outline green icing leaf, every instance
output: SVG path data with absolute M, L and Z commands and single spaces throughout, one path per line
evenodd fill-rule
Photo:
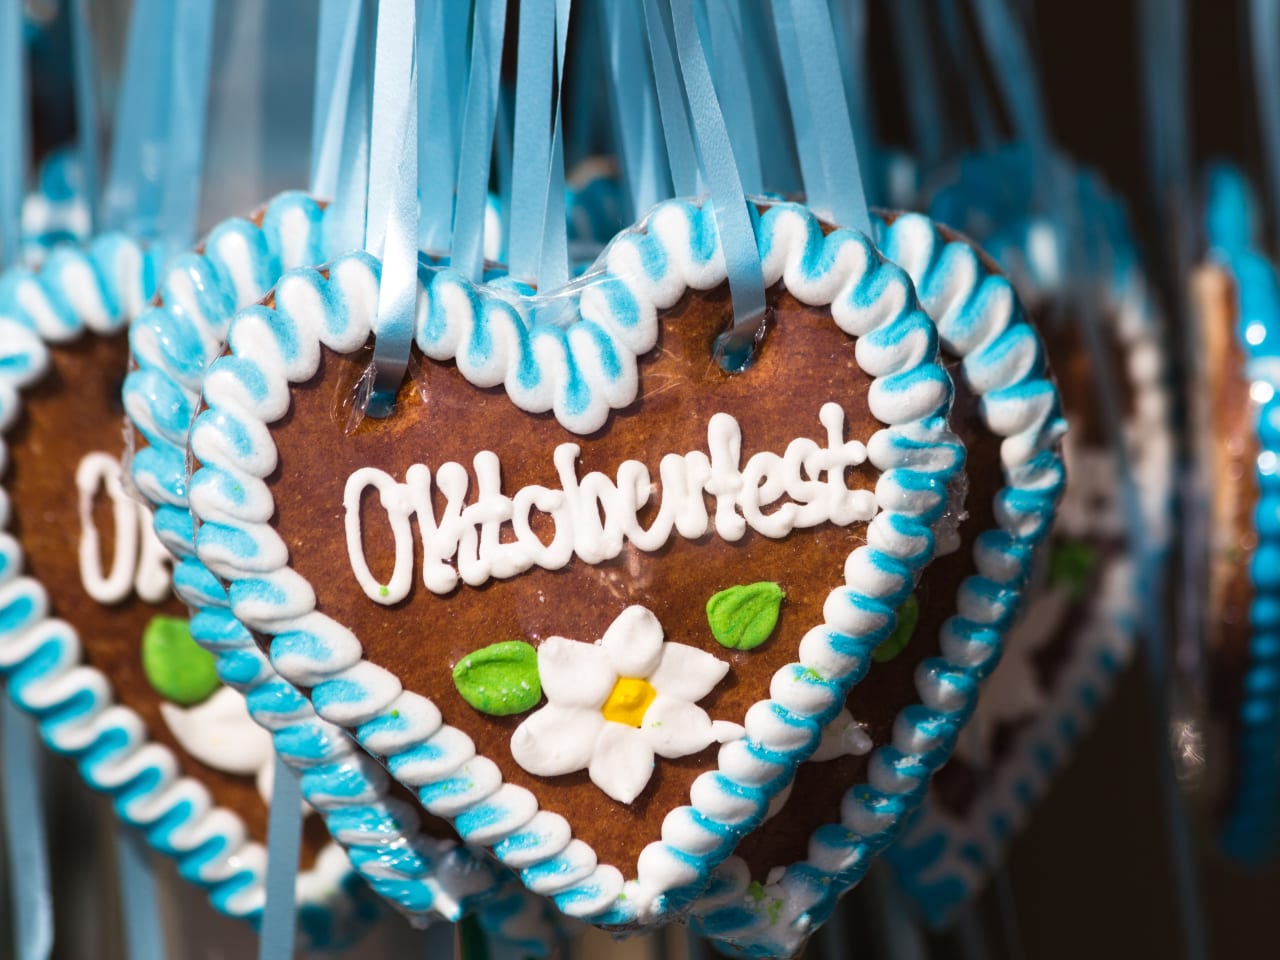
M 143 632 L 141 657 L 144 674 L 152 687 L 159 695 L 170 701 L 183 706 L 192 706 L 206 699 L 216 691 L 220 684 L 216 670 L 214 657 L 193 641 L 186 619 L 157 615 L 150 620 Z
M 1054 543 L 1049 563 L 1049 581 L 1051 586 L 1066 586 L 1074 598 L 1078 598 L 1085 593 L 1098 562 L 1097 550 L 1085 542 L 1065 539 Z
M 524 641 L 507 641 L 493 644 L 467 655 L 453 669 L 455 687 L 466 702 L 480 712 L 495 716 L 505 716 L 525 712 L 537 704 L 542 695 L 535 647 Z
M 747 585 L 737 585 L 717 593 L 708 600 L 706 607 L 707 619 L 715 639 L 722 645 L 730 649 L 751 650 L 763 644 L 775 629 L 784 593 L 780 586 L 773 582 L 758 582 Z
M 898 656 L 910 642 L 919 618 L 919 604 L 916 596 L 913 592 L 897 611 L 897 623 L 893 632 L 872 651 L 872 660 L 878 663 L 888 662 Z

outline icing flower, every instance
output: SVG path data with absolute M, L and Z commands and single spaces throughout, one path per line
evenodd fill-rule
M 712 720 L 696 703 L 712 691 L 729 670 L 729 664 L 697 648 L 664 640 L 663 628 L 650 609 L 636 605 L 623 609 L 597 644 L 548 637 L 538 648 L 538 669 L 548 704 L 529 717 L 514 732 L 510 745 L 515 760 L 528 772 L 541 776 L 559 776 L 585 769 L 595 785 L 618 802 L 631 803 L 646 786 L 653 772 L 655 755 L 673 759 L 698 752 L 713 743 L 741 738 L 746 731 L 738 724 Z

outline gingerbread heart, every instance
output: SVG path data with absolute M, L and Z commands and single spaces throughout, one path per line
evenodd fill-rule
M 271 201 L 253 221 L 236 218 L 217 226 L 202 249 L 178 259 L 162 280 L 159 304 L 135 323 L 131 339 L 132 370 L 124 383 L 124 402 L 134 429 L 129 474 L 154 514 L 154 526 L 174 558 L 176 591 L 192 608 L 191 632 L 200 645 L 214 653 L 222 677 L 248 700 L 256 732 L 269 738 L 283 757 L 302 772 L 303 791 L 369 884 L 399 909 L 422 920 L 457 920 L 475 908 L 492 934 L 532 956 L 544 956 L 561 934 L 542 904 L 527 895 L 506 876 L 470 854 L 453 839 L 426 837 L 410 797 L 397 796 L 384 771 L 336 728 L 318 719 L 308 703 L 281 681 L 244 631 L 226 612 L 226 595 L 194 556 L 185 469 L 186 441 L 204 368 L 220 352 L 235 306 L 263 297 L 285 268 L 324 259 L 325 213 L 317 203 L 301 193 L 285 193 Z
M 1000 659 L 1003 637 L 1018 608 L 1036 549 L 1047 536 L 1064 480 L 1057 446 L 1066 426 L 1039 340 L 1010 285 L 969 242 L 915 213 L 881 222 L 880 249 L 911 276 L 923 306 L 938 328 L 942 356 L 957 386 L 951 424 L 966 446 L 970 488 L 956 536 L 933 562 L 914 595 L 914 617 L 900 625 L 897 645 L 879 651 L 810 759 L 800 766 L 785 799 L 771 807 L 768 821 L 741 844 L 695 912 L 701 931 L 738 949 L 770 955 L 793 955 L 833 908 L 838 897 L 861 878 L 877 853 L 891 842 L 921 799 L 929 777 L 947 761 L 962 725 L 985 708 L 977 689 Z M 877 717 L 866 707 L 870 690 L 893 685 L 913 691 L 896 716 Z
M 198 558 L 228 583 L 232 612 L 261 638 L 282 676 L 307 691 L 321 717 L 348 728 L 465 841 L 482 843 L 568 913 L 608 924 L 643 924 L 677 908 L 758 821 L 836 709 L 870 649 L 885 639 L 934 546 L 934 530 L 952 526 L 962 450 L 945 422 L 951 384 L 935 360 L 936 337 L 904 274 L 851 231 L 829 233 L 802 206 L 775 204 L 759 220 L 765 275 L 773 289 L 772 319 L 753 367 L 737 377 L 719 371 L 710 348 L 730 315 L 723 260 L 709 209 L 671 201 L 613 243 L 595 275 L 529 309 L 514 290 L 478 289 L 448 271 L 423 271 L 415 345 L 429 361 L 400 394 L 395 415 L 346 433 L 347 403 L 369 362 L 370 325 L 377 299 L 376 266 L 363 257 L 340 258 L 326 275 L 302 270 L 283 277 L 268 307 L 246 309 L 232 322 L 227 354 L 210 367 L 191 441 Z
M 1239 171 L 1217 166 L 1207 177 L 1206 200 L 1209 254 L 1192 277 L 1192 297 L 1201 348 L 1198 368 L 1192 371 L 1195 448 L 1205 519 L 1202 539 L 1189 554 L 1206 584 L 1206 602 L 1193 628 L 1203 632 L 1199 664 L 1205 675 L 1191 680 L 1206 705 L 1205 742 L 1200 754 L 1208 759 L 1206 784 L 1223 848 L 1229 855 L 1250 863 L 1266 862 L 1280 847 L 1280 774 L 1274 761 L 1280 736 L 1271 681 L 1275 668 L 1276 551 L 1280 543 L 1273 510 L 1280 439 L 1274 427 L 1280 378 L 1275 364 L 1276 318 L 1280 295 L 1275 269 L 1260 241 L 1256 199 Z
M 1025 213 L 1011 218 L 989 237 L 996 257 L 1021 271 L 1023 290 L 1045 340 L 1071 429 L 1063 446 L 1069 483 L 1023 609 L 1009 631 L 1002 660 L 987 682 L 972 721 L 959 739 L 955 758 L 937 775 L 927 805 L 889 856 L 905 886 L 932 925 L 944 926 L 999 862 L 1009 836 L 1026 818 L 1109 692 L 1117 672 L 1131 659 L 1142 617 L 1143 565 L 1158 565 L 1166 558 L 1171 530 L 1174 450 L 1163 348 L 1150 297 L 1121 206 L 1094 176 L 1080 171 L 1074 176 L 1075 200 L 1098 268 L 1089 287 L 1108 364 L 1118 378 L 1118 405 L 1111 410 L 1100 396 L 1081 317 L 1072 313 L 1062 278 L 1068 275 L 1055 225 Z M 1117 417 L 1138 492 L 1146 540 L 1145 553 L 1133 552 L 1126 520 L 1120 467 L 1105 418 Z M 970 216 L 995 218 L 1000 205 L 964 177 L 952 190 L 969 197 Z M 1007 168 L 1010 158 L 997 157 L 986 176 Z
M 107 235 L 82 250 L 64 246 L 51 254 L 38 274 L 14 269 L 0 280 L 0 340 L 5 346 L 3 408 L 7 521 L 0 654 L 14 702 L 37 715 L 46 742 L 75 761 L 89 785 L 114 797 L 120 817 L 143 830 L 153 847 L 177 859 L 183 876 L 207 889 L 215 906 L 228 914 L 254 919 L 264 901 L 266 819 L 274 754 L 269 737 L 251 722 L 242 697 L 219 682 L 210 657 L 190 641 L 186 607 L 172 594 L 170 563 L 147 518 L 123 486 L 120 384 L 126 370 L 128 322 L 144 310 L 156 273 L 145 249 L 121 235 Z M 354 884 L 349 862 L 316 823 L 304 842 L 305 866 L 299 882 L 304 931 L 315 946 L 347 942 L 370 917 L 368 897 Z

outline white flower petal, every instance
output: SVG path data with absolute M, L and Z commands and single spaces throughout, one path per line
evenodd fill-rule
M 663 643 L 660 661 L 656 669 L 649 677 L 649 681 L 659 693 L 692 703 L 696 703 L 708 694 L 722 680 L 729 670 L 729 664 L 709 653 L 691 646 L 672 642 Z
M 274 751 L 270 734 L 251 718 L 243 695 L 228 686 L 220 686 L 214 694 L 199 704 L 187 708 L 165 701 L 160 702 L 161 714 L 172 735 L 184 750 L 205 765 L 224 772 L 241 775 L 253 774 L 265 763 L 273 759 Z
M 578 642 L 560 637 L 549 637 L 537 649 L 538 670 L 543 691 L 550 703 L 571 707 L 583 707 L 597 709 L 606 701 L 616 682 L 617 676 L 605 652 L 594 644 Z
M 663 629 L 653 612 L 642 606 L 634 605 L 623 610 L 608 628 L 600 642 L 600 646 L 608 656 L 618 676 L 646 678 L 658 667 L 663 647 Z
M 623 803 L 631 803 L 647 785 L 654 769 L 654 752 L 639 729 L 608 721 L 597 739 L 595 752 L 590 762 L 589 775 L 593 783 L 612 798 Z
M 578 707 L 565 707 L 552 703 L 534 713 L 520 724 L 512 735 L 510 745 L 513 758 L 525 770 L 538 776 L 559 776 L 587 768 L 591 761 L 601 729 L 604 723 L 603 717 L 594 710 Z
M 696 753 L 714 742 L 716 738 L 710 718 L 704 710 L 685 701 L 659 694 L 646 712 L 641 728 L 654 752 L 666 758 L 676 758 Z

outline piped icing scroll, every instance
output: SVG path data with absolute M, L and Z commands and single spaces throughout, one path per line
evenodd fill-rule
M 1071 428 L 1063 447 L 1068 482 L 1050 539 L 1039 557 L 1023 610 L 1008 632 L 1005 655 L 989 679 L 970 725 L 957 740 L 956 759 L 939 774 L 925 807 L 889 855 L 904 886 L 933 926 L 945 926 L 999 863 L 1008 840 L 1047 789 L 1135 649 L 1145 576 L 1156 576 L 1167 554 L 1172 528 L 1173 450 L 1165 355 L 1158 317 L 1120 204 L 1091 173 L 1067 170 L 1092 255 L 1085 277 L 1073 276 L 1059 225 L 1026 212 L 1030 204 L 1029 171 L 1021 154 L 1012 151 L 967 161 L 959 182 L 937 198 L 934 209 L 967 203 L 971 218 L 987 218 L 988 252 L 1009 269 L 1045 339 Z M 1123 478 L 1104 418 L 1116 418 L 1139 500 L 1144 544 L 1134 553 L 1125 516 Z M 1083 326 L 1096 322 L 1116 383 L 1120 409 L 1103 409 Z M 1084 296 L 1097 318 L 1088 322 L 1079 311 Z
M 222 753 L 187 749 L 192 731 L 170 723 L 165 710 L 183 711 L 218 695 L 216 679 L 174 653 L 161 635 L 186 622 L 189 611 L 172 595 L 169 559 L 123 486 L 120 385 L 126 366 L 128 325 L 144 309 L 157 275 L 146 249 L 121 235 L 107 235 L 83 249 L 63 245 L 52 252 L 38 272 L 15 268 L 0 278 L 0 339 L 6 345 L 0 399 L 4 406 L 5 497 L 6 509 L 4 605 L 9 612 L 0 631 L 0 663 L 10 678 L 9 693 L 21 707 L 37 713 L 44 737 L 54 750 L 73 759 L 89 786 L 113 796 L 119 816 L 145 833 L 153 847 L 177 859 L 182 875 L 206 889 L 218 910 L 252 920 L 262 911 L 266 808 L 253 773 L 241 771 Z M 370 900 L 352 885 L 351 869 L 339 848 L 313 836 L 298 886 L 306 941 L 318 947 L 349 942 L 369 919 Z M 241 695 L 222 687 L 241 713 L 245 712 Z
M 543 956 L 562 935 L 546 909 L 448 835 L 428 836 L 415 809 L 395 794 L 385 773 L 342 732 L 316 715 L 310 704 L 280 678 L 229 611 L 226 593 L 194 554 L 186 471 L 186 443 L 206 366 L 222 351 L 231 318 L 237 307 L 263 297 L 286 269 L 325 260 L 325 213 L 306 195 L 286 192 L 269 203 L 256 221 L 234 218 L 214 229 L 203 249 L 180 258 L 163 277 L 161 303 L 136 321 L 131 337 L 132 369 L 124 383 L 124 401 L 135 435 L 129 475 L 153 511 L 154 528 L 175 559 L 175 589 L 194 612 L 190 627 L 196 642 L 213 653 L 222 679 L 246 697 L 251 717 L 282 757 L 301 771 L 302 791 L 365 880 L 400 911 L 425 919 L 456 920 L 476 908 L 487 930 L 531 956 Z
M 818 751 L 797 772 L 789 799 L 722 867 L 694 911 L 698 929 L 735 952 L 752 956 L 788 956 L 797 952 L 835 906 L 838 896 L 860 880 L 876 855 L 892 842 L 923 798 L 930 776 L 947 761 L 964 725 L 981 703 L 979 687 L 1000 660 L 1003 640 L 1031 572 L 1033 554 L 1048 533 L 1065 480 L 1058 448 L 1066 427 L 1041 344 L 1008 280 L 991 270 L 982 253 L 920 214 L 905 214 L 880 223 L 880 248 L 913 278 L 922 305 L 937 327 L 942 354 L 958 386 L 952 424 L 967 445 L 970 489 L 951 550 L 934 561 L 899 621 L 914 624 L 895 643 L 862 650 L 843 725 L 857 720 L 868 742 L 862 751 Z M 894 717 L 865 724 L 865 698 L 875 687 L 905 686 L 910 694 Z
M 464 840 L 484 844 L 566 912 L 611 925 L 646 923 L 680 908 L 766 807 L 841 703 L 861 649 L 883 642 L 940 534 L 951 529 L 962 450 L 945 422 L 952 386 L 937 363 L 935 330 L 916 306 L 910 281 L 856 233 L 826 229 L 801 206 L 777 203 L 763 210 L 758 233 L 766 280 L 776 287 L 775 322 L 752 369 L 734 378 L 708 363 L 710 346 L 726 315 L 724 263 L 709 208 L 671 201 L 612 243 L 595 271 L 562 294 L 529 301 L 497 288 L 473 286 L 449 271 L 422 267 L 415 344 L 431 362 L 401 392 L 394 417 L 346 432 L 334 421 L 333 397 L 361 375 L 377 288 L 377 264 L 360 254 L 336 259 L 326 274 L 300 270 L 284 275 L 269 305 L 242 310 L 229 330 L 228 352 L 209 369 L 190 445 L 197 468 L 190 485 L 200 559 L 228 585 L 232 611 L 269 644 L 273 663 L 285 678 L 308 690 L 321 718 L 350 729 L 433 814 L 448 819 Z M 656 556 L 630 546 L 614 559 L 524 572 L 439 596 L 418 580 L 389 612 L 346 571 L 344 493 L 352 468 L 370 467 L 400 478 L 414 462 L 472 464 L 480 451 L 529 447 L 529 454 L 502 458 L 504 490 L 544 486 L 557 442 L 579 444 L 583 483 L 593 470 L 618 479 L 618 463 L 686 452 L 720 411 L 738 420 L 744 463 L 763 449 L 775 455 L 751 500 L 710 492 L 703 523 L 743 524 L 742 541 L 672 538 Z M 514 731 L 539 713 L 491 718 L 456 696 L 452 664 L 472 652 L 476 636 L 536 644 L 544 695 L 550 675 L 540 664 L 552 636 L 591 649 L 625 610 L 639 606 L 651 613 L 664 634 L 658 652 L 679 643 L 731 664 L 727 680 L 691 673 L 680 700 L 706 713 L 719 746 L 680 760 L 660 757 L 632 804 L 621 803 L 589 783 L 587 772 L 540 778 L 510 758 Z M 874 495 L 875 515 L 846 529 L 830 523 L 775 541 L 748 529 L 743 503 L 786 504 L 780 452 L 803 435 L 812 468 L 802 479 L 825 488 L 818 464 L 829 437 L 819 414 L 829 402 L 843 407 L 847 436 L 865 444 L 866 461 L 844 471 L 848 488 Z M 715 592 L 786 567 L 776 550 L 823 569 L 779 584 L 785 594 L 776 635 L 754 650 L 729 651 L 712 636 L 704 607 Z M 639 660 L 616 673 L 599 707 L 605 726 L 645 720 L 663 695 L 659 667 Z M 386 518 L 409 514 L 366 490 L 361 500 L 362 543 L 370 573 L 385 585 L 398 552 Z M 771 371 L 794 389 L 792 403 L 810 411 L 792 418 L 773 415 L 756 403 Z M 588 756 L 556 755 L 556 771 L 594 759 Z M 392 637 L 367 628 L 372 619 L 396 626 Z M 491 533 L 503 543 L 504 504 Z M 453 617 L 470 619 L 460 632 L 447 627 Z M 796 513 L 826 495 L 816 488 Z M 544 545 L 555 527 L 538 524 Z

